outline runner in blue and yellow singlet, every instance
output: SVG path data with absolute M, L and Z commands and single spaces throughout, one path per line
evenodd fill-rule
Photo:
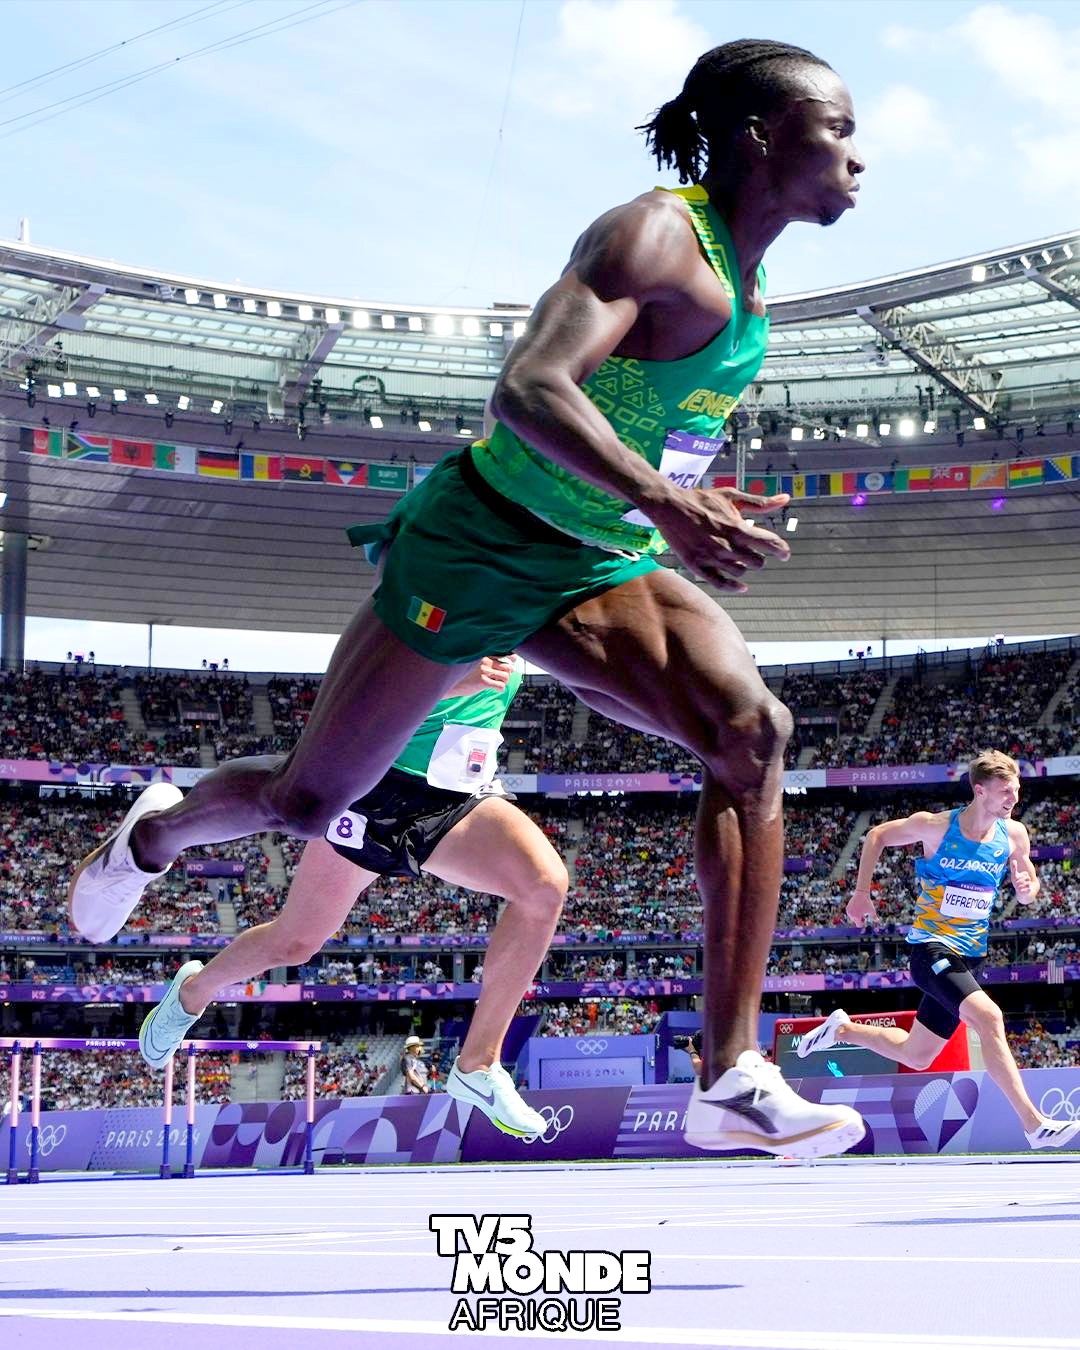
M 458 677 L 455 667 L 491 652 L 517 650 L 550 671 L 594 707 L 626 724 L 670 738 L 694 753 L 704 765 L 695 856 L 706 926 L 703 1072 L 690 1097 L 686 1138 L 703 1149 L 747 1148 L 807 1156 L 845 1151 L 863 1136 L 863 1122 L 849 1107 L 803 1101 L 756 1052 L 760 989 L 774 925 L 783 860 L 782 769 L 791 715 L 767 690 L 734 623 L 690 576 L 721 592 L 742 593 L 755 569 L 790 555 L 787 543 L 745 517 L 787 501 L 700 486 L 742 393 L 760 368 L 768 333 L 762 261 L 767 248 L 791 221 L 830 226 L 855 204 L 861 162 L 850 95 L 836 72 L 812 53 L 775 41 L 737 41 L 717 47 L 697 61 L 680 91 L 642 129 L 660 166 L 674 167 L 685 190 L 648 192 L 604 214 L 583 232 L 561 277 L 542 298 L 500 373 L 490 402 L 496 424 L 487 440 L 448 456 L 379 526 L 353 536 L 384 556 L 380 587 L 342 636 L 301 741 L 284 762 L 249 760 L 221 767 L 176 804 L 162 791 L 137 804 L 117 835 L 80 866 L 70 890 L 73 921 L 89 935 L 118 927 L 145 886 L 189 846 L 274 827 L 311 837 L 381 778 L 426 712 Z M 684 573 L 656 561 L 665 546 Z
M 1027 1094 L 1006 1037 L 1001 1011 L 980 986 L 978 975 L 986 955 L 991 913 L 1003 878 L 1010 874 L 1017 899 L 1028 904 L 1039 894 L 1040 884 L 1031 856 L 1028 830 L 1011 816 L 1019 798 L 1020 776 L 1017 761 L 999 751 L 983 751 L 970 765 L 968 775 L 974 799 L 965 807 L 939 812 L 924 811 L 873 826 L 865 837 L 854 891 L 846 909 L 849 919 L 860 924 L 877 918 L 870 883 L 884 847 L 920 845 L 923 853 L 914 863 L 918 888 L 916 912 L 908 934 L 911 979 L 923 994 L 911 1031 L 854 1023 L 838 1008 L 800 1041 L 799 1057 L 829 1049 L 839 1041 L 862 1046 L 916 1070 L 929 1067 L 962 1022 L 977 1031 L 987 1072 L 1012 1104 L 1032 1148 L 1065 1147 L 1080 1133 L 1080 1121 L 1052 1120 L 1041 1115 Z

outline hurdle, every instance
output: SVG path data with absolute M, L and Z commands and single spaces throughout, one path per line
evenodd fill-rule
M 39 1182 L 42 1054 L 49 1050 L 96 1052 L 139 1051 L 138 1039 L 108 1038 L 21 1038 L 4 1037 L 0 1039 L 0 1049 L 9 1051 L 9 1085 L 10 1097 L 7 1185 Z M 243 1041 L 198 1039 L 184 1042 L 186 1053 L 185 1117 L 186 1132 L 184 1165 L 178 1176 L 186 1180 L 195 1177 L 194 1153 L 196 1112 L 196 1062 L 199 1052 L 300 1053 L 306 1054 L 306 1090 L 305 1143 L 301 1169 L 305 1175 L 314 1175 L 315 1059 L 322 1041 L 296 1040 Z M 17 1148 L 23 1056 L 28 1046 L 31 1053 L 29 1163 L 26 1176 L 20 1176 Z M 173 1115 L 174 1062 L 170 1060 L 165 1069 L 162 1114 L 163 1136 L 159 1179 L 171 1179 L 170 1138 Z

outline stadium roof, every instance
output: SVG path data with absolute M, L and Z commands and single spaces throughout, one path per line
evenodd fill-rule
M 340 543 L 344 524 L 383 516 L 396 497 L 299 483 L 249 484 L 144 472 L 115 465 L 60 463 L 18 453 L 20 428 L 49 425 L 103 434 L 277 453 L 305 453 L 428 465 L 479 424 L 480 408 L 527 309 L 505 305 L 483 310 L 420 307 L 239 288 L 0 241 L 0 465 L 8 501 L 0 521 L 33 537 L 27 612 L 38 615 L 315 631 L 339 629 L 370 586 L 370 575 Z M 746 472 L 878 468 L 1069 452 L 1080 394 L 1080 232 L 837 289 L 774 300 L 770 356 L 740 411 L 739 457 Z M 755 576 L 751 596 L 724 602 L 753 639 L 1075 631 L 1080 561 L 1080 515 L 1075 484 L 1010 494 L 1003 510 L 991 511 L 988 493 L 879 498 L 858 512 L 847 501 L 800 502 L 795 561 Z

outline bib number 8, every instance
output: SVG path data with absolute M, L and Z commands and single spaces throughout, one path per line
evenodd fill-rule
M 366 832 L 367 817 L 350 811 L 346 811 L 331 821 L 324 836 L 329 842 L 353 849 L 360 849 L 363 845 Z

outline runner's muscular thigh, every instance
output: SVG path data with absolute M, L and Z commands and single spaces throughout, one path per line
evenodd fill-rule
M 631 580 L 581 604 L 519 646 L 522 653 L 594 704 L 636 727 L 668 737 L 696 753 L 707 751 L 726 727 L 755 712 L 767 692 L 749 652 L 732 619 L 697 586 L 666 567 Z

